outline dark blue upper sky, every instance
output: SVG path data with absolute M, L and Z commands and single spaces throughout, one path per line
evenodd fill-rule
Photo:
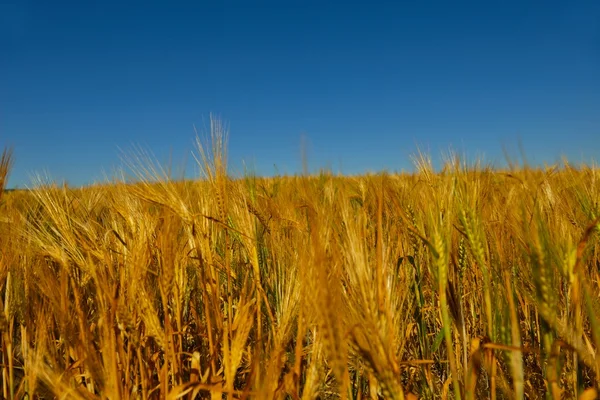
M 193 151 L 193 123 L 204 131 L 211 111 L 230 124 L 229 158 L 239 172 L 242 159 L 264 174 L 300 171 L 302 134 L 310 139 L 309 163 L 312 168 L 327 167 L 347 173 L 385 169 L 392 171 L 411 167 L 410 157 L 418 146 L 435 157 L 449 147 L 501 163 L 503 145 L 517 152 L 520 140 L 530 161 L 554 163 L 562 154 L 574 161 L 600 157 L 600 1 L 580 2 L 475 1 L 471 2 L 426 1 L 414 2 L 249 1 L 171 2 L 75 1 L 0 1 L 0 145 L 13 144 L 16 162 L 10 186 L 29 184 L 30 173 L 48 171 L 51 177 L 77 184 L 91 183 L 121 164 L 119 148 L 126 151 L 136 144 L 151 150 L 164 162 L 171 151 L 177 166 Z

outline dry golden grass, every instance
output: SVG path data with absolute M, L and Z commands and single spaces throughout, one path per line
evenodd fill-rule
M 232 179 L 227 175 L 223 126 L 214 123 L 211 148 L 199 146 L 204 179 L 193 182 L 174 182 L 160 167 L 146 159 L 131 159 L 140 181 L 77 189 L 42 184 L 32 190 L 5 194 L 0 205 L 0 309 L 2 396 L 9 399 L 34 398 L 127 399 L 170 398 L 346 399 L 521 398 L 595 398 L 600 367 L 600 309 L 598 220 L 600 192 L 599 171 L 591 168 L 517 169 L 506 172 L 462 165 L 451 159 L 442 173 L 435 173 L 426 158 L 417 159 L 418 173 L 404 176 L 382 174 L 357 177 L 318 176 Z M 4 184 L 11 162 L 11 152 L 5 152 L 0 161 L 0 183 Z

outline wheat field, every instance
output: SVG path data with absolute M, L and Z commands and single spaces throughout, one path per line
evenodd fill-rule
M 600 172 L 593 167 L 518 168 L 502 171 L 449 159 L 442 171 L 435 171 L 426 156 L 416 158 L 416 174 L 375 174 L 353 177 L 331 175 L 231 178 L 227 173 L 226 139 L 221 124 L 213 124 L 211 139 L 198 145 L 199 180 L 175 181 L 158 165 L 142 157 L 131 159 L 137 183 L 116 182 L 80 188 L 41 183 L 30 190 L 3 193 L 0 208 L 0 309 L 2 396 L 7 399 L 431 399 L 596 398 L 600 356 L 599 222 Z M 3 188 L 12 163 L 12 153 L 6 149 L 0 161 L 0 183 Z

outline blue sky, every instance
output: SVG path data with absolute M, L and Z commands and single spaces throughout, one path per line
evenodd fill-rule
M 230 125 L 229 156 L 234 170 L 240 171 L 242 159 L 262 174 L 300 172 L 302 134 L 309 140 L 309 163 L 312 168 L 327 167 L 346 173 L 386 169 L 390 171 L 412 168 L 410 157 L 418 146 L 436 158 L 450 146 L 473 157 L 483 154 L 489 162 L 502 163 L 504 145 L 518 155 L 519 140 L 531 162 L 555 162 L 562 154 L 574 161 L 600 159 L 600 2 L 531 2 L 523 1 L 433 2 L 271 1 L 151 2 L 86 2 L 0 1 L 0 145 L 13 144 L 16 162 L 9 185 L 26 186 L 32 173 L 47 171 L 52 178 L 76 185 L 91 183 L 122 164 L 119 148 L 128 151 L 136 144 L 150 150 L 164 163 L 172 152 L 175 166 L 181 165 L 193 149 L 194 125 L 204 131 L 211 112 L 217 114 Z

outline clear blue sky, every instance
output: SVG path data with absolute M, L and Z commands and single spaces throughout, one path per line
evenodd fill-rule
M 562 153 L 574 161 L 600 158 L 600 2 L 454 1 L 383 2 L 281 1 L 140 2 L 122 1 L 0 1 L 0 145 L 14 144 L 16 164 L 9 185 L 26 186 L 32 172 L 48 171 L 53 178 L 77 185 L 92 182 L 121 164 L 119 148 L 127 150 L 136 144 L 151 150 L 164 162 L 171 150 L 178 166 L 193 149 L 193 123 L 202 128 L 212 111 L 230 124 L 230 159 L 237 170 L 243 159 L 263 174 L 301 171 L 301 135 L 306 135 L 310 141 L 309 163 L 312 168 L 327 167 L 347 173 L 385 169 L 393 171 L 412 167 L 409 157 L 419 146 L 436 157 L 451 146 L 470 155 L 484 154 L 489 161 L 502 161 L 503 144 L 518 154 L 519 139 L 531 161 L 554 163 Z

